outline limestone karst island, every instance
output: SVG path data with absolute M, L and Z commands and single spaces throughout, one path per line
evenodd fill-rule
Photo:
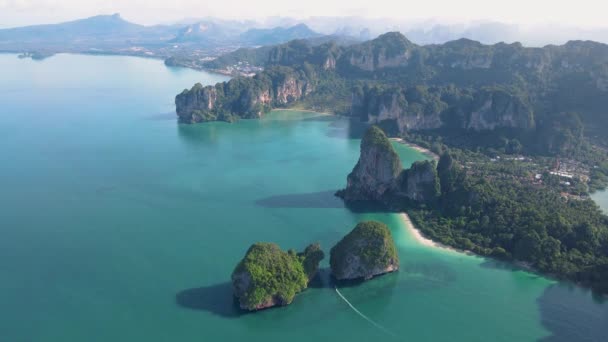
M 245 256 L 236 267 L 232 275 L 233 294 L 237 299 L 241 309 L 252 311 L 291 304 L 297 294 L 306 289 L 318 272 L 320 262 L 325 256 L 319 244 L 309 245 L 301 254 L 291 250 L 286 252 L 281 250 L 279 246 L 273 243 L 256 243 L 250 247 Z M 338 281 L 343 280 L 368 280 L 375 276 L 399 270 L 399 259 L 394 242 L 389 229 L 385 224 L 373 221 L 367 221 L 360 223 L 331 249 L 330 267 L 332 276 Z

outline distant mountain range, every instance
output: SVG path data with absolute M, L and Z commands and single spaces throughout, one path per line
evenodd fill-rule
M 125 44 L 130 41 L 144 42 L 148 41 L 152 42 L 170 38 L 176 28 L 172 26 L 144 26 L 128 22 L 121 18 L 117 13 L 113 15 L 102 15 L 58 24 L 40 25 L 0 30 L 0 47 L 38 47 L 56 47 L 68 44 L 82 45 L 103 44 L 109 43 L 114 44 Z
M 313 31 L 307 26 L 304 24 L 299 24 L 294 26 L 285 28 L 279 27 L 268 29 L 251 29 L 239 36 L 240 40 L 254 45 L 270 45 L 275 44 L 272 42 L 280 41 L 285 42 L 297 39 L 303 39 L 316 38 L 322 36 L 321 34 Z
M 179 43 L 208 43 L 220 44 L 228 40 L 232 40 L 242 32 L 238 29 L 235 29 L 234 26 L 217 23 L 210 21 L 202 21 L 192 24 L 190 24 L 180 29 L 177 33 L 177 36 L 170 42 Z
M 7 51 L 26 51 L 37 50 L 61 52 L 88 49 L 118 49 L 139 46 L 152 47 L 182 45 L 187 45 L 193 48 L 210 48 L 226 46 L 254 46 L 279 44 L 295 39 L 319 38 L 323 35 L 312 30 L 304 24 L 295 25 L 291 27 L 253 28 L 243 30 L 241 25 L 236 25 L 232 22 L 209 20 L 188 24 L 181 24 L 146 26 L 136 24 L 126 21 L 118 14 L 112 15 L 102 15 L 74 21 L 57 24 L 40 25 L 0 30 L 0 50 Z
M 345 46 L 371 39 L 387 31 L 397 31 L 403 33 L 414 43 L 421 45 L 442 44 L 449 41 L 465 38 L 488 44 L 521 42 L 529 46 L 539 46 L 551 43 L 565 43 L 567 39 L 608 42 L 608 29 L 597 29 L 589 30 L 555 27 L 523 28 L 515 25 L 493 22 L 480 22 L 464 25 L 440 23 L 431 21 L 406 22 L 390 19 L 379 19 L 356 17 L 315 17 L 304 19 L 273 17 L 258 21 L 249 20 L 241 21 L 214 18 L 186 19 L 176 23 L 148 26 L 136 24 L 125 20 L 118 14 L 103 15 L 57 24 L 39 25 L 6 29 L 0 29 L 0 52 L 20 52 L 25 57 L 44 58 L 60 52 L 132 55 L 162 58 L 167 60 L 167 65 L 205 68 L 210 60 L 239 49 L 276 45 L 295 40 L 306 40 L 312 46 L 330 42 Z M 267 50 L 251 51 L 240 50 L 215 64 L 225 67 L 231 65 L 231 69 L 223 71 L 232 74 L 250 74 L 256 71 L 248 67 L 266 59 Z M 241 69 L 239 62 L 248 63 Z
M 313 17 L 302 19 L 283 17 L 272 17 L 257 21 L 251 20 L 236 21 L 211 17 L 186 19 L 170 24 L 146 26 L 125 21 L 119 14 L 97 16 L 63 23 L 0 29 L 0 51 L 67 51 L 72 52 L 90 49 L 98 49 L 111 53 L 118 49 L 141 47 L 151 48 L 150 54 L 171 55 L 170 51 L 157 51 L 162 48 L 176 45 L 180 48 L 210 49 L 229 47 L 236 48 L 280 44 L 295 39 L 309 39 L 329 36 L 352 41 L 366 41 L 388 31 L 399 31 L 417 44 L 439 44 L 462 38 L 467 38 L 487 44 L 520 42 L 528 46 L 543 46 L 549 44 L 562 44 L 569 40 L 591 40 L 608 43 L 608 28 L 586 29 L 558 26 L 525 27 L 497 22 L 474 22 L 463 24 L 453 24 L 431 20 L 409 21 L 383 18 L 347 17 Z
M 560 45 L 572 40 L 591 40 L 599 42 L 608 43 L 608 26 L 591 28 L 573 27 L 558 23 L 527 26 L 494 21 L 447 22 L 435 19 L 407 20 L 391 18 L 374 18 L 358 16 L 347 16 L 343 17 L 313 17 L 302 19 L 297 19 L 282 17 L 268 18 L 263 24 L 270 26 L 290 26 L 299 23 L 304 23 L 313 30 L 325 34 L 335 34 L 352 36 L 364 40 L 368 40 L 390 31 L 399 31 L 418 45 L 433 44 L 442 44 L 449 41 L 465 38 L 478 41 L 485 44 L 493 44 L 501 42 L 509 43 L 518 42 L 530 47 L 540 47 L 551 44 Z

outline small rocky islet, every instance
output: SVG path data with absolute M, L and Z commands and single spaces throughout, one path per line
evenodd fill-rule
M 309 283 L 314 277 L 318 270 L 319 262 L 324 258 L 324 254 L 319 244 L 311 244 L 301 253 L 297 253 L 293 250 L 284 251 L 275 243 L 255 243 L 248 250 L 245 256 L 238 264 L 232 274 L 232 282 L 234 295 L 238 300 L 241 309 L 252 311 L 278 306 L 285 306 L 292 302 L 296 294 L 307 288 Z
M 399 259 L 394 241 L 389 228 L 385 224 L 375 221 L 366 221 L 358 223 L 356 227 L 332 248 L 330 254 L 330 264 L 332 276 L 337 280 L 357 280 L 361 279 L 368 280 L 376 276 L 396 271 L 399 269 Z
M 237 265 L 232 275 L 233 292 L 241 309 L 249 311 L 255 311 L 267 308 L 291 304 L 297 294 L 305 290 L 317 274 L 319 269 L 319 263 L 325 256 L 318 243 L 309 245 L 302 253 L 297 253 L 293 250 L 284 251 L 277 245 L 273 243 L 255 243 L 248 250 L 245 256 Z M 399 267 L 399 260 L 394 242 L 389 229 L 385 224 L 373 221 L 367 221 L 360 223 L 347 235 L 331 249 L 331 273 L 337 281 L 362 279 L 367 280 L 382 274 L 397 271 Z

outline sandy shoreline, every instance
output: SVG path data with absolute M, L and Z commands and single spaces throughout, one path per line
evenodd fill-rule
M 468 254 L 470 255 L 474 253 L 469 251 L 465 251 L 459 250 L 454 248 L 434 241 L 423 236 L 419 229 L 416 228 L 407 213 L 400 213 L 399 215 L 406 228 L 411 234 L 418 243 L 424 246 L 441 249 L 447 251 Z
M 399 214 L 400 217 L 405 226 L 408 231 L 414 238 L 418 243 L 424 246 L 441 249 L 452 252 L 468 254 L 469 255 L 473 255 L 474 253 L 467 251 L 457 249 L 434 241 L 425 237 L 420 230 L 415 227 L 408 214 L 404 212 Z M 439 160 L 439 156 L 428 149 L 422 147 L 406 141 L 400 138 L 391 138 L 391 140 L 396 141 L 409 147 L 430 157 L 434 160 L 438 162 Z
M 439 161 L 439 156 L 433 152 L 428 149 L 422 147 L 418 145 L 408 142 L 405 140 L 401 138 L 390 138 L 390 140 L 396 141 L 409 147 L 430 157 L 435 161 Z

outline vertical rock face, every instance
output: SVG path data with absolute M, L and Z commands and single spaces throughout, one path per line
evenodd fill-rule
M 420 161 L 413 163 L 410 169 L 402 170 L 400 159 L 384 132 L 376 126 L 372 126 L 367 131 L 361 143 L 361 154 L 358 162 L 347 178 L 347 187 L 335 194 L 348 202 L 361 201 L 374 201 L 387 204 L 393 198 L 398 197 L 423 203 L 435 200 L 440 193 L 440 183 L 435 162 L 427 161 Z
M 308 82 L 304 81 L 298 80 L 294 77 L 288 77 L 275 88 L 275 100 L 277 105 L 286 105 L 290 103 L 294 102 L 303 97 L 309 94 L 312 90 Z
M 435 163 L 430 161 L 419 161 L 412 164 L 411 168 L 403 171 L 400 177 L 398 189 L 400 195 L 404 196 L 412 200 L 422 203 L 432 201 L 440 195 L 440 183 Z
M 393 189 L 396 180 L 401 170 L 401 163 L 397 154 L 391 144 L 389 140 L 381 129 L 373 125 L 366 133 L 362 140 L 360 150 L 360 157 L 358 162 L 353 170 L 348 176 L 346 189 L 338 192 L 338 195 L 348 201 L 369 200 L 380 200 L 385 194 Z
M 277 67 L 269 69 L 264 75 L 257 75 L 252 78 L 238 77 L 226 82 L 207 87 L 197 84 L 190 90 L 184 90 L 181 94 L 177 95 L 175 101 L 177 114 L 181 123 L 194 123 L 219 120 L 231 121 L 237 117 L 251 119 L 259 118 L 274 107 L 286 106 L 310 94 L 314 89 L 313 83 L 305 73 L 286 67 Z
M 405 38 L 402 34 L 395 32 L 390 32 L 382 35 L 376 39 L 351 48 L 347 50 L 342 58 L 342 63 L 347 65 L 364 71 L 371 72 L 381 69 L 387 68 L 404 67 L 408 66 L 418 47 Z
M 533 112 L 531 108 L 523 102 L 520 98 L 501 90 L 482 90 L 476 94 L 466 128 L 477 130 L 491 130 L 497 128 L 512 128 L 531 129 L 535 127 L 535 122 Z
M 184 90 L 181 94 L 177 95 L 175 100 L 179 121 L 185 123 L 195 123 L 205 121 L 215 120 L 217 116 L 213 114 L 217 100 L 217 89 L 214 87 L 204 87 L 198 82 L 192 89 L 188 91 Z
M 351 114 L 370 124 L 379 124 L 387 122 L 394 122 L 400 133 L 412 130 L 436 129 L 448 125 L 454 129 L 489 130 L 500 128 L 533 129 L 536 125 L 533 111 L 521 96 L 499 88 L 486 88 L 473 93 L 466 91 L 461 92 L 452 87 L 430 87 L 420 86 L 403 89 L 399 87 L 375 87 L 355 88 L 353 92 Z M 446 114 L 451 117 L 448 123 L 442 121 L 442 117 Z M 462 116 L 453 114 L 462 112 Z
M 342 114 L 345 103 L 345 88 L 353 84 L 363 84 L 388 86 L 408 84 L 402 89 L 360 95 L 353 93 L 352 114 L 370 124 L 379 124 L 383 127 L 397 127 L 400 132 L 440 128 L 480 130 L 533 128 L 557 112 L 580 112 L 586 121 L 594 122 L 604 114 L 608 99 L 608 45 L 585 41 L 573 41 L 561 46 L 550 45 L 542 48 L 527 48 L 518 43 L 486 45 L 466 39 L 462 39 L 438 45 L 415 45 L 398 32 L 384 34 L 373 40 L 357 44 L 344 44 L 326 43 L 318 45 L 302 40 L 295 40 L 285 44 L 247 51 L 243 49 L 203 64 L 213 69 L 222 69 L 232 66 L 237 59 L 265 67 L 251 82 L 230 81 L 251 88 L 251 95 L 245 105 L 238 105 L 243 87 L 216 86 L 216 97 L 210 90 L 200 92 L 199 96 L 183 97 L 176 101 L 181 122 L 195 122 L 226 119 L 235 117 L 257 118 L 274 106 L 285 106 L 314 91 L 311 101 L 304 101 L 312 108 L 337 108 Z M 184 64 L 177 58 L 169 58 L 166 64 Z M 426 87 L 428 91 L 415 95 L 417 87 Z M 285 74 L 291 74 L 295 78 L 283 83 Z M 602 128 L 607 126 L 606 120 L 601 120 Z M 255 95 L 270 90 L 269 94 Z
M 423 96 L 410 96 L 417 91 L 415 89 L 405 90 L 398 87 L 381 88 L 379 87 L 354 89 L 353 93 L 351 111 L 351 115 L 361 118 L 361 120 L 370 124 L 378 124 L 389 121 L 394 122 L 401 133 L 410 130 L 435 129 L 442 126 L 441 113 L 447 108 L 447 104 L 440 101 L 435 94 L 429 94 L 427 91 Z M 427 103 L 437 103 L 437 105 L 430 105 Z M 410 100 L 406 99 L 409 94 Z
M 334 70 L 336 67 L 336 58 L 330 55 L 325 60 L 323 64 L 323 69 L 326 70 Z
M 394 271 L 399 270 L 399 260 L 394 241 L 389 229 L 385 224 L 374 221 L 360 222 L 356 227 L 332 248 L 330 254 L 330 263 L 332 275 L 339 280 L 370 279 L 375 276 Z
M 359 69 L 366 71 L 374 71 L 375 69 L 374 59 L 371 51 L 366 51 L 362 54 L 356 54 L 354 53 L 349 56 L 348 63 L 353 66 Z

